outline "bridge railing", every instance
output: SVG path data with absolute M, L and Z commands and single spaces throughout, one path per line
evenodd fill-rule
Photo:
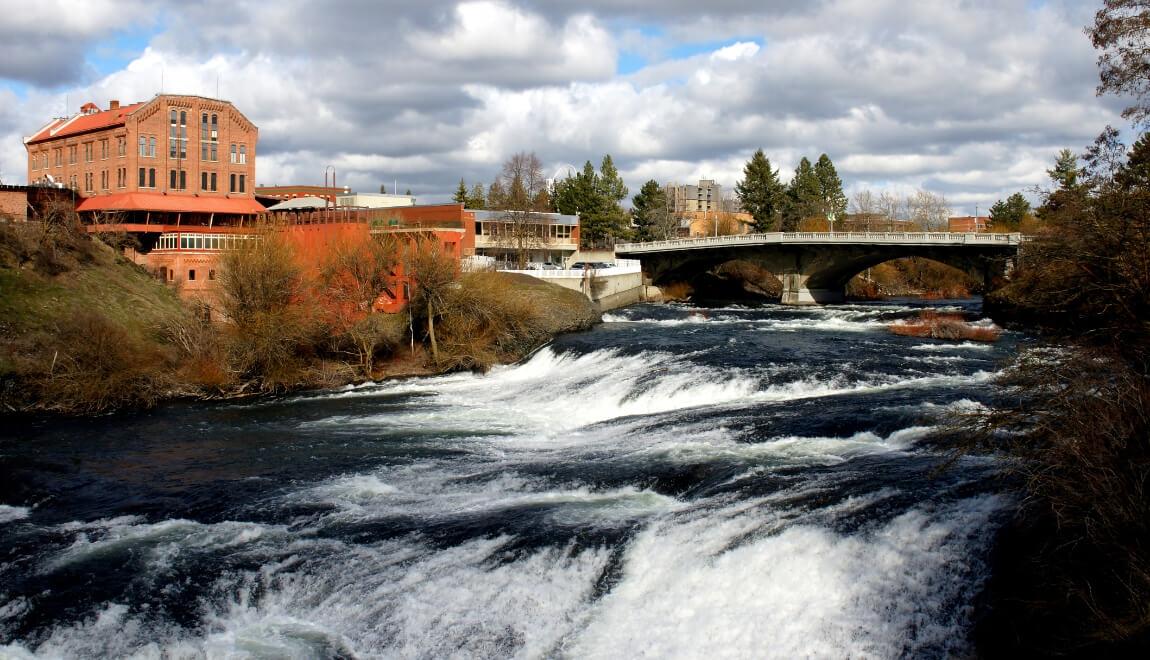
M 1022 234 L 927 232 L 800 232 L 789 233 L 775 232 L 679 239 L 638 243 L 622 243 L 616 245 L 616 253 L 622 253 L 757 244 L 814 243 L 827 244 L 905 244 L 972 245 L 1019 245 L 1022 241 Z

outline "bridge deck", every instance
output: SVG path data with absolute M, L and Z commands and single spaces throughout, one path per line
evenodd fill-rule
M 990 246 L 1017 247 L 1023 239 L 1021 234 L 923 232 L 805 232 L 786 233 L 769 233 L 749 234 L 618 244 L 614 247 L 618 256 L 720 247 L 785 244 L 852 245 L 955 246 L 968 245 L 986 247 Z

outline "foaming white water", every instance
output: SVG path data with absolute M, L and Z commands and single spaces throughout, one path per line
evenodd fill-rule
M 434 549 L 412 542 L 385 542 L 369 546 L 349 546 L 337 541 L 300 539 L 290 546 L 297 556 L 281 563 L 268 563 L 259 572 L 222 576 L 218 591 L 232 596 L 208 604 L 203 638 L 152 624 L 113 603 L 87 621 L 57 628 L 34 652 L 17 644 L 4 649 L 8 654 L 43 658 L 66 657 L 260 657 L 297 658 L 342 656 L 371 657 L 544 657 L 580 625 L 597 580 L 610 556 L 606 549 L 545 548 L 505 562 L 501 556 L 510 538 L 478 539 L 443 549 Z M 304 556 L 317 558 L 309 565 Z
M 683 505 L 674 498 L 634 486 L 609 489 L 598 489 L 582 485 L 559 487 L 543 479 L 524 477 L 512 471 L 505 471 L 490 479 L 461 479 L 457 469 L 422 466 L 388 471 L 386 484 L 380 475 L 357 475 L 340 478 L 290 496 L 301 502 L 321 502 L 337 506 L 337 512 L 329 515 L 328 519 L 372 520 L 386 517 L 415 514 L 432 518 L 457 515 L 490 516 L 521 508 L 544 506 L 553 511 L 548 517 L 552 522 L 605 527 L 681 509 Z
M 762 521 L 745 507 L 728 517 L 712 511 L 684 523 L 669 521 L 648 527 L 629 547 L 623 571 L 624 577 L 596 609 L 589 625 L 567 648 L 574 657 L 656 657 L 679 658 L 718 657 L 898 657 L 930 648 L 941 655 L 964 655 L 968 650 L 954 631 L 966 623 L 966 609 L 956 605 L 972 592 L 971 573 L 978 568 L 971 548 L 985 542 L 977 532 L 1003 504 L 995 496 L 966 500 L 941 511 L 913 510 L 872 531 L 848 537 L 820 527 L 800 525 L 765 535 L 756 534 Z
M 95 559 L 118 552 L 148 553 L 151 561 L 166 564 L 182 552 L 243 546 L 257 541 L 270 531 L 282 533 L 282 529 L 250 523 L 236 522 L 224 522 L 210 525 L 182 519 L 171 519 L 153 524 L 142 523 L 139 517 L 130 516 L 88 523 L 71 523 L 59 526 L 59 530 L 76 532 L 74 542 L 42 567 L 43 572 L 53 571 L 73 563 Z
M 22 507 L 6 505 L 0 505 L 0 524 L 16 521 L 26 518 L 30 515 L 31 509 L 27 507 Z
M 927 351 L 975 350 L 978 351 L 991 351 L 995 347 L 990 343 L 963 342 L 958 344 L 950 343 L 927 343 L 910 346 L 911 350 Z
M 648 415 L 693 407 L 718 405 L 746 399 L 760 390 L 759 378 L 734 370 L 691 365 L 686 357 L 648 351 L 628 356 L 613 350 L 601 350 L 579 355 L 557 353 L 545 347 L 523 364 L 495 369 L 486 376 L 457 376 L 383 385 L 360 394 L 399 393 L 432 395 L 421 408 L 398 413 L 390 412 L 377 416 L 336 417 L 307 424 L 322 426 L 359 426 L 386 425 L 393 428 L 484 428 L 495 433 L 515 433 L 527 430 L 536 435 L 550 436 L 606 420 L 635 415 Z M 456 410 L 457 415 L 443 413 Z

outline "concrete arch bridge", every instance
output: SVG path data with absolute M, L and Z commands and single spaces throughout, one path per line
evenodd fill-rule
M 905 257 L 922 257 L 980 274 L 988 281 L 993 275 L 1005 273 L 1023 241 L 1019 234 L 904 232 L 826 233 L 801 232 L 750 234 L 623 244 L 616 244 L 617 257 L 640 260 L 646 283 L 657 285 L 687 280 L 733 259 L 751 262 L 775 274 L 783 283 L 782 304 L 809 305 L 844 301 L 846 285 L 853 276 L 884 262 Z

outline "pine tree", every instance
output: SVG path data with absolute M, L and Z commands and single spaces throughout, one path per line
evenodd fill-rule
M 626 197 L 629 192 L 613 163 L 612 157 L 608 154 L 603 157 L 600 168 L 599 181 L 602 193 L 604 198 L 611 203 L 618 204 Z
M 467 197 L 465 203 L 466 208 L 477 210 L 481 210 L 486 208 L 486 199 L 483 187 L 480 183 L 476 183 L 472 188 L 470 193 Z
M 500 179 L 496 178 L 489 187 L 486 199 L 488 209 L 497 210 L 504 208 L 506 204 L 506 192 Z
M 644 241 L 669 238 L 666 234 L 666 216 L 670 213 L 666 193 L 660 184 L 654 180 L 649 180 L 641 188 L 639 193 L 632 198 L 632 218 L 638 233 L 637 238 Z
M 772 168 L 769 160 L 764 154 L 763 149 L 758 149 L 744 167 L 744 179 L 736 184 L 736 194 L 744 210 L 753 216 L 755 232 L 768 232 L 776 230 L 780 220 L 784 202 L 785 188 L 778 178 L 778 171 Z
M 830 158 L 825 153 L 820 155 L 814 169 L 815 175 L 819 184 L 821 203 L 820 213 L 832 223 L 832 230 L 834 220 L 844 218 L 847 210 L 848 200 L 843 190 L 842 183 Z
M 1005 200 L 999 200 L 989 209 L 990 225 L 997 230 L 1001 229 L 1017 231 L 1030 212 L 1030 204 L 1022 194 L 1016 192 Z
M 818 178 L 813 167 L 808 159 L 803 157 L 796 169 L 794 176 L 788 186 L 786 198 L 787 202 L 784 214 L 782 231 L 796 231 L 803 220 L 820 216 L 822 205 L 822 189 Z
M 468 198 L 468 191 L 464 179 L 461 178 L 457 189 L 452 198 L 454 202 L 466 205 Z

